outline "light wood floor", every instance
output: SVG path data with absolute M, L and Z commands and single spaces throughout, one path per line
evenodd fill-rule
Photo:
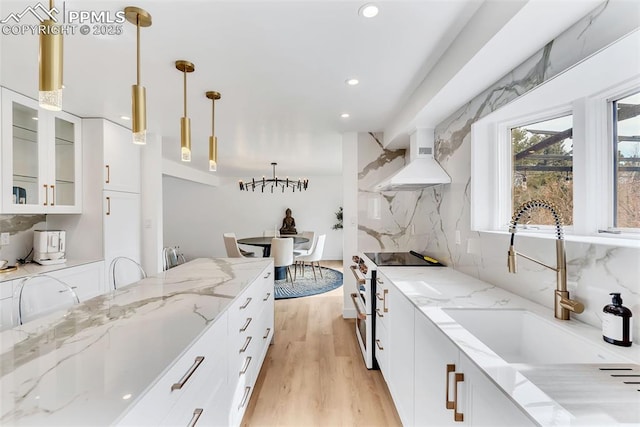
M 369 371 L 365 367 L 355 335 L 355 320 L 342 318 L 343 294 L 341 287 L 328 293 L 309 297 L 275 301 L 275 339 L 268 351 L 253 394 L 243 420 L 243 426 L 402 426 L 380 371 Z M 342 270 L 342 262 L 321 262 L 325 266 Z

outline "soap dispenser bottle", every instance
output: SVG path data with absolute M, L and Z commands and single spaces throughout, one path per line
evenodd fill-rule
M 628 347 L 632 345 L 632 335 L 631 320 L 632 314 L 631 310 L 621 304 L 623 303 L 620 293 L 610 293 L 612 296 L 612 303 L 603 307 L 603 317 L 602 321 L 603 339 L 607 342 L 616 345 Z

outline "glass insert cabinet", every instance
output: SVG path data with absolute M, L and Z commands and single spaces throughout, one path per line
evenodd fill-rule
M 54 112 L 39 108 L 36 101 L 2 87 L 1 100 L 2 133 L 1 150 L 2 183 L 0 188 L 1 204 L 0 213 L 81 213 L 82 176 L 81 161 L 81 119 L 65 112 Z

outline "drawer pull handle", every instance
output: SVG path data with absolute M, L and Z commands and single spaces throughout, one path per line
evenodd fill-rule
M 383 310 L 386 314 L 388 312 L 388 308 L 386 304 L 387 304 L 386 299 L 389 292 L 389 290 L 388 289 L 384 289 L 383 292 Z
M 239 353 L 242 353 L 246 351 L 252 339 L 252 337 L 250 336 L 248 337 L 247 337 L 243 346 L 239 351 Z
M 267 339 L 271 331 L 271 328 L 267 328 L 266 331 L 265 336 L 264 334 L 263 339 Z
M 186 383 L 200 365 L 204 360 L 204 356 L 199 356 L 195 358 L 194 362 L 188 371 L 184 375 L 179 382 L 175 383 L 171 386 L 171 391 L 176 390 L 180 390 Z
M 200 417 L 203 412 L 203 409 L 201 408 L 196 408 L 193 413 L 192 417 L 187 427 L 194 427 L 198 421 Z
M 111 213 L 111 202 L 110 197 L 106 197 L 107 205 L 107 210 L 106 215 L 110 215 Z
M 250 303 L 252 299 L 252 298 L 248 297 L 244 305 L 240 306 L 241 311 L 242 309 L 246 309 L 247 307 Z
M 378 339 L 374 342 L 376 342 L 376 346 L 377 346 L 379 350 L 384 350 L 384 346 L 383 348 L 380 344 L 380 340 Z
M 70 289 L 65 289 L 57 291 L 60 293 L 70 292 L 69 291 L 77 289 L 77 286 L 71 286 Z
M 383 317 L 385 316 L 381 313 L 380 309 L 376 309 L 376 314 L 377 312 L 378 317 Z
M 245 391 L 243 397 L 239 406 L 238 405 L 238 410 L 245 406 L 246 403 L 248 398 L 251 391 L 251 387 L 247 386 L 246 388 L 245 386 Z
M 266 276 L 262 277 L 265 279 L 269 278 L 271 274 L 271 272 L 267 272 Z
M 44 206 L 47 206 L 49 203 L 48 189 L 48 185 L 46 184 L 43 185 L 43 186 L 45 190 L 45 199 Z
M 458 412 L 458 383 L 464 381 L 464 373 L 455 373 L 454 388 L 454 422 L 464 422 L 464 417 L 462 412 Z
M 110 182 L 110 167 L 109 165 L 105 165 L 106 169 L 106 179 L 105 183 L 109 184 Z
M 359 305 L 357 301 L 359 297 L 357 293 L 351 293 L 350 295 L 357 313 L 357 318 L 361 320 L 366 320 L 366 314 L 361 311 Z
M 454 409 L 454 407 L 455 403 L 449 399 L 449 382 L 450 374 L 454 372 L 455 370 L 455 364 L 447 364 L 446 367 L 446 383 L 445 381 L 446 387 L 446 409 Z
M 249 355 L 246 359 L 245 357 L 245 361 L 241 370 L 239 373 L 239 376 L 246 374 L 247 371 L 249 366 L 252 359 L 251 355 L 250 357 Z
M 247 319 L 244 325 L 239 331 L 242 332 L 246 331 L 248 327 L 252 320 L 252 318 L 247 318 Z
M 266 301 L 270 298 L 271 294 L 272 293 L 267 293 L 264 299 L 262 300 L 265 301 Z

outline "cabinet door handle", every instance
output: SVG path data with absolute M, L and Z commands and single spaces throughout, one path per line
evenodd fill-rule
M 265 301 L 266 301 L 270 298 L 271 294 L 272 293 L 267 293 L 264 299 L 262 300 Z
M 106 178 L 105 183 L 109 184 L 110 182 L 110 167 L 109 165 L 105 165 L 106 169 Z
M 246 374 L 247 371 L 249 366 L 252 359 L 252 358 L 253 357 L 249 356 L 245 358 L 245 361 L 241 370 L 239 373 L 239 376 Z
M 242 332 L 246 331 L 248 327 L 252 320 L 252 318 L 247 318 L 246 322 L 245 323 L 241 329 L 238 331 Z
M 271 272 L 267 272 L 267 275 L 262 278 L 266 279 L 269 278 L 271 274 Z
M 52 193 L 52 201 L 51 206 L 54 206 L 55 204 L 55 187 L 54 185 L 50 185 L 50 186 Z
M 77 286 L 71 286 L 70 289 L 68 289 L 58 290 L 59 293 L 65 293 L 70 291 L 73 290 L 77 289 Z
M 247 386 L 246 388 L 245 386 L 245 391 L 243 397 L 239 406 L 238 405 L 238 410 L 245 406 L 246 403 L 251 390 L 251 387 Z
M 379 350 L 384 350 L 384 346 L 383 348 L 380 344 L 380 340 L 378 339 L 376 339 L 375 343 Z
M 376 314 L 377 312 L 378 317 L 383 317 L 385 316 L 381 313 L 380 309 L 376 309 Z
M 179 382 L 175 383 L 171 386 L 171 391 L 181 389 L 186 383 L 200 365 L 204 360 L 204 356 L 197 356 L 194 361 L 189 370 L 182 377 Z
M 450 386 L 449 382 L 450 374 L 454 372 L 455 372 L 455 364 L 447 364 L 446 367 L 446 408 L 449 409 L 454 409 L 455 405 L 454 401 L 449 400 L 449 392 Z
M 196 408 L 193 413 L 192 417 L 187 427 L 194 427 L 198 421 L 200 417 L 203 412 L 203 409 L 201 408 Z
M 107 210 L 106 215 L 110 215 L 111 214 L 110 197 L 106 197 L 107 205 Z
M 386 299 L 389 292 L 389 290 L 388 289 L 384 289 L 383 292 L 383 310 L 386 314 L 388 312 L 388 308 L 386 304 Z
M 250 303 L 252 299 L 250 296 L 249 298 L 247 298 L 246 302 L 241 306 L 240 307 L 241 310 L 244 309 L 248 308 L 247 307 Z
M 454 422 L 464 422 L 464 417 L 462 412 L 458 412 L 458 383 L 464 381 L 464 373 L 455 373 L 454 388 Z
M 263 335 L 263 339 L 267 339 L 271 331 L 271 328 L 267 328 L 264 337 Z
M 252 339 L 252 337 L 250 336 L 248 336 L 245 341 L 244 345 L 243 346 L 239 351 L 239 353 L 242 353 L 246 351 Z
M 47 201 L 49 200 L 48 195 L 48 185 L 46 184 L 43 185 L 45 192 L 45 199 L 44 206 L 47 206 L 49 202 Z

